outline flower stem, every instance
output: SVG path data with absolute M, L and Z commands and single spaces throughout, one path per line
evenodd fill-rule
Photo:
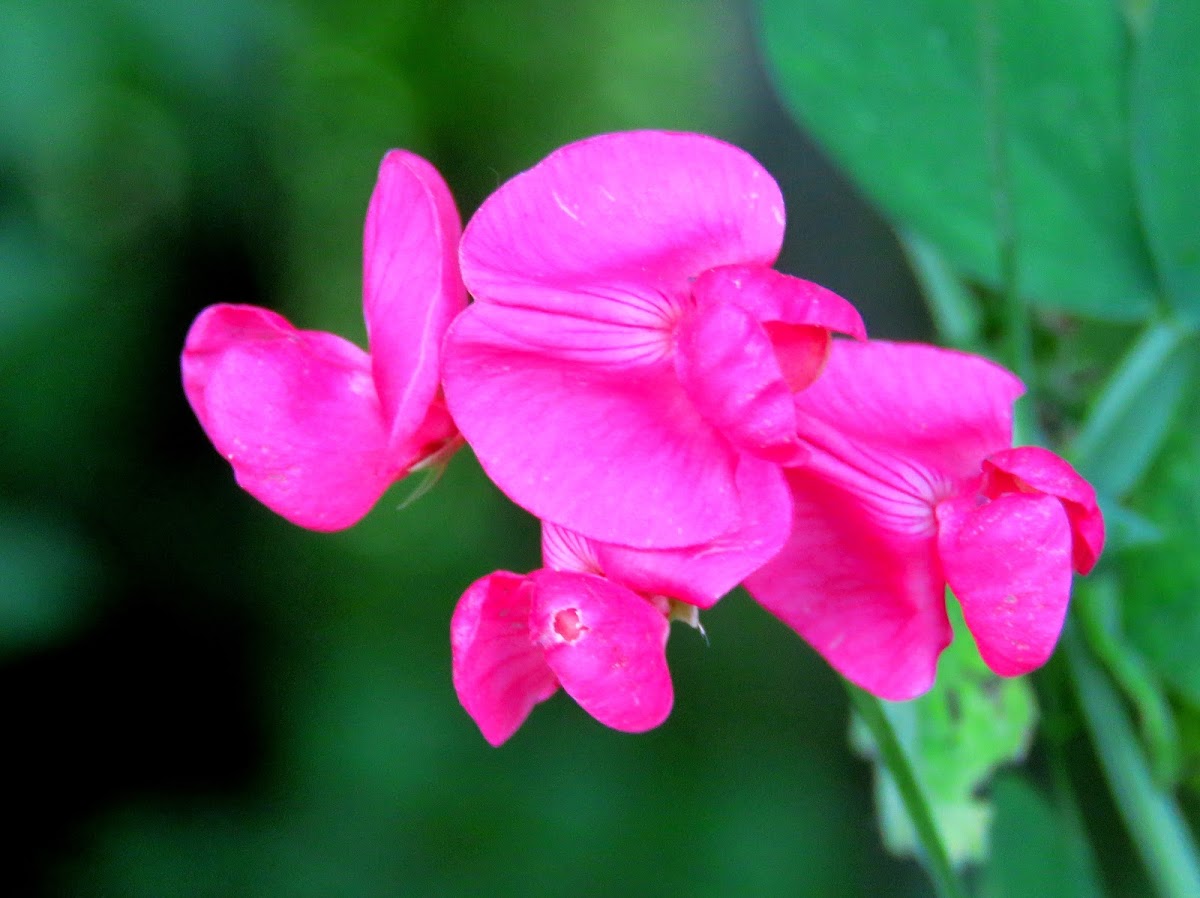
M 1159 895 L 1163 898 L 1192 898 L 1200 894 L 1200 861 L 1182 813 L 1170 792 L 1156 784 L 1116 691 L 1099 666 L 1092 660 L 1070 621 L 1061 638 L 1069 669 L 1077 691 L 1084 718 L 1117 807 Z
M 1005 329 L 1007 362 L 1016 374 L 1027 383 L 1032 372 L 1032 344 L 1029 311 L 1019 287 L 1018 245 L 1011 173 L 1009 163 L 1000 67 L 1000 34 L 994 0 L 979 0 L 977 7 L 977 27 L 980 50 L 980 74 L 985 122 L 985 133 L 990 167 L 993 222 L 995 230 L 999 281 L 1005 308 Z
M 923 851 L 927 869 L 940 898 L 966 898 L 966 893 L 958 881 L 937 828 L 930 808 L 913 769 L 879 700 L 848 681 L 846 686 L 854 708 L 870 732 L 881 757 L 895 783 Z
M 900 231 L 898 237 L 923 294 L 936 329 L 946 343 L 960 350 L 977 351 L 981 342 L 982 316 L 976 300 L 967 286 L 932 244 L 912 232 Z
M 1177 782 L 1182 764 L 1180 756 L 1179 737 L 1169 703 L 1154 675 L 1138 653 L 1120 638 L 1117 586 L 1114 577 L 1098 574 L 1086 584 L 1078 584 L 1077 600 L 1072 605 L 1074 617 L 1089 648 L 1136 711 L 1156 782 L 1160 787 L 1170 788 Z

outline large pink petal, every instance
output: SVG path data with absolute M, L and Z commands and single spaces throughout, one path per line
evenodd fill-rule
M 675 324 L 682 314 L 682 306 L 656 295 L 647 298 L 639 294 L 637 285 L 608 284 L 569 292 L 557 287 L 552 289 L 554 304 L 549 308 L 532 301 L 524 306 L 477 302 L 459 316 L 473 319 L 477 333 L 485 329 L 493 334 L 493 342 L 573 364 L 625 369 L 631 366 L 662 366 L 671 355 Z M 455 350 L 454 328 L 446 340 L 445 353 L 450 356 Z M 530 290 L 527 299 L 537 292 Z
M 859 497 L 800 468 L 787 471 L 795 507 L 792 534 L 780 554 L 744 582 L 753 597 L 811 644 L 838 671 L 862 688 L 888 700 L 907 700 L 928 691 L 934 680 L 937 658 L 952 637 L 945 606 L 944 582 L 936 555 L 934 531 L 919 521 L 894 521 L 899 526 L 890 529 L 861 504 Z
M 746 152 L 710 137 L 695 134 L 643 131 L 602 135 L 562 147 L 531 169 L 508 181 L 485 202 L 466 227 L 462 248 L 463 275 L 471 292 L 480 300 L 554 308 L 565 299 L 562 291 L 614 283 L 637 285 L 642 296 L 686 297 L 690 279 L 711 267 L 732 263 L 773 264 L 782 242 L 784 219 L 782 196 L 770 175 Z
M 535 587 L 529 628 L 563 687 L 590 715 L 607 726 L 626 732 L 642 732 L 658 725 L 669 715 L 673 702 L 673 691 L 665 654 L 669 625 L 664 615 L 646 600 L 603 578 L 590 574 L 541 570 L 530 575 Z
M 490 477 L 517 503 L 537 516 L 596 539 L 643 548 L 677 547 L 704 542 L 735 526 L 741 510 L 734 478 L 739 453 L 698 414 L 668 363 L 627 367 L 573 363 L 532 351 L 499 333 L 475 305 L 459 316 L 449 332 L 443 376 L 449 410 Z
M 1011 445 L 1012 405 L 1023 389 L 1019 381 L 1003 368 L 981 357 L 919 344 L 838 341 L 833 346 L 825 371 L 810 387 L 795 395 L 799 436 L 817 451 L 807 464 L 862 496 L 878 493 L 878 484 L 888 484 L 889 495 L 904 493 L 931 510 L 936 502 L 965 490 L 978 479 L 982 459 Z
M 681 321 L 677 334 L 676 370 L 686 392 L 702 415 L 735 445 L 763 459 L 780 464 L 797 464 L 807 456 L 796 435 L 796 416 L 791 393 L 766 330 L 748 312 L 730 303 L 701 304 Z
M 529 578 L 500 570 L 478 580 L 468 588 L 458 603 L 451 621 L 451 641 L 453 682 L 461 704 L 476 723 L 487 741 L 494 746 L 502 744 L 519 728 L 535 705 L 551 696 L 557 689 L 557 680 L 547 665 L 541 648 L 532 640 L 529 628 L 532 584 Z
M 325 531 L 349 527 L 365 514 L 393 481 L 402 476 L 410 459 L 392 457 L 387 450 L 387 431 L 373 384 L 368 356 L 354 345 L 332 334 L 297 330 L 278 314 L 251 306 L 217 305 L 202 311 L 188 333 L 182 359 L 183 382 L 190 404 L 215 447 L 233 466 L 238 483 L 274 511 L 300 526 Z
M 441 341 L 453 317 L 466 306 L 466 294 L 456 261 L 461 221 L 448 187 L 433 166 L 418 156 L 396 149 L 384 156 L 368 210 L 364 234 L 364 309 L 372 359 L 372 368 L 383 411 L 390 427 L 394 451 L 422 427 L 438 389 Z
M 962 606 L 966 625 L 973 635 L 984 660 L 993 671 L 1002 676 L 1021 675 L 1042 665 L 1051 653 L 1063 626 L 1071 587 L 1071 529 L 1064 506 L 1052 496 L 1011 492 L 980 506 L 972 496 L 943 502 L 937 509 L 939 554 L 950 586 Z
M 597 564 L 608 578 L 644 595 L 659 595 L 683 601 L 701 608 L 708 608 L 778 553 L 788 538 L 792 520 L 790 495 L 781 471 L 776 465 L 746 457 L 738 470 L 737 484 L 743 512 L 740 521 L 734 528 L 703 544 L 679 549 L 638 550 L 607 543 L 593 543 Z
M 1105 534 L 1103 517 L 1097 503 L 1094 489 L 1068 462 L 1043 447 L 1020 447 L 995 453 L 983 464 L 987 479 L 985 490 L 1010 488 L 1025 492 L 1032 490 L 1048 494 L 1061 500 L 1066 510 L 1073 534 L 1073 561 L 1075 569 L 1082 574 L 1088 573 L 1094 566 L 1103 549 Z

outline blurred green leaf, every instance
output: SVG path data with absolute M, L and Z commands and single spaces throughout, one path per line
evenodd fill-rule
M 1113 552 L 1152 545 L 1162 540 L 1164 536 L 1162 529 L 1155 523 L 1141 514 L 1119 504 L 1114 500 L 1102 494 L 1098 494 L 1098 501 L 1104 517 L 1105 527 L 1105 551 Z
M 1200 192 L 1200 100 L 1200 5 L 1193 0 L 1157 0 L 1135 60 L 1132 82 L 1133 157 L 1138 193 L 1151 250 L 1172 304 L 1191 323 L 1200 323 L 1200 217 L 1196 213 L 1196 199 Z
M 1126 639 L 1121 627 L 1118 588 L 1112 575 L 1104 571 L 1079 584 L 1073 605 L 1075 615 L 1094 655 L 1104 664 L 1113 680 L 1135 709 L 1145 747 L 1157 784 L 1171 787 L 1179 780 L 1181 751 L 1178 732 L 1172 712 L 1161 683 L 1139 652 Z
M 1192 793 L 1192 797 L 1200 796 L 1200 708 L 1190 705 L 1180 705 L 1176 715 L 1176 721 L 1179 729 L 1183 751 L 1181 780 L 1184 787 Z
M 766 47 L 782 96 L 819 141 L 898 224 L 923 236 L 970 276 L 997 288 L 1000 277 L 978 47 L 976 5 L 947 0 L 854 5 L 834 0 L 760 0 Z M 1155 287 L 1150 262 L 1139 232 L 1128 160 L 1125 75 L 1128 53 L 1126 30 L 1116 4 L 1091 0 L 1034 3 L 1006 0 L 999 3 L 1000 83 L 1016 219 L 1020 291 L 1044 306 L 1113 319 L 1135 319 L 1150 310 Z
M 902 233 L 900 237 L 901 243 L 935 323 L 935 329 L 940 338 L 953 347 L 965 350 L 977 348 L 980 340 L 983 323 L 978 301 L 971 291 L 936 248 L 916 234 Z
M 1200 862 L 1188 824 L 1171 790 L 1154 780 L 1149 764 L 1133 731 L 1120 697 L 1105 673 L 1089 654 L 1072 621 L 1068 618 L 1060 643 L 1071 674 L 1087 728 L 1113 799 L 1156 890 L 1163 898 L 1188 898 L 1200 894 Z
M 1143 332 L 1118 365 L 1090 408 L 1083 426 L 1067 454 L 1100 492 L 1120 497 L 1135 486 L 1158 453 L 1173 424 L 1196 367 L 1196 347 L 1185 330 L 1173 322 L 1153 322 Z
M 1200 420 L 1200 402 L 1193 391 L 1187 411 L 1171 435 L 1138 498 L 1138 510 L 1161 527 L 1165 535 L 1162 542 L 1124 553 L 1120 560 L 1125 630 L 1130 640 L 1162 678 L 1182 694 L 1190 703 L 1200 708 L 1200 630 L 1200 554 L 1196 550 L 1197 535 L 1200 531 Z
M 28 221 L 6 216 L 0 218 L 0 352 L 9 351 L 49 322 L 62 315 L 79 299 L 79 267 L 74 258 L 51 250 Z
M 90 545 L 71 526 L 39 516 L 25 515 L 15 509 L 0 510 L 0 654 L 35 648 L 67 635 L 85 620 L 94 603 L 97 569 L 97 559 Z
M 1086 834 L 1075 817 L 1054 805 L 1022 777 L 1013 773 L 998 776 L 990 792 L 995 809 L 990 855 L 983 876 L 981 891 L 982 898 L 1029 898 L 1033 896 L 1054 896 L 1058 898 L 1099 898 L 1104 894 Z
M 927 695 L 907 703 L 883 703 L 884 709 L 911 760 L 915 774 L 925 792 L 952 863 L 978 862 L 986 858 L 989 829 L 993 814 L 989 799 L 980 795 L 999 765 L 1022 758 L 1033 736 L 1036 719 L 1035 695 L 1023 679 L 999 679 L 986 668 L 954 602 L 950 616 L 955 626 L 955 639 L 940 658 L 937 683 Z M 917 854 L 916 836 L 890 773 L 876 762 L 876 797 L 885 843 L 896 854 Z M 856 717 L 851 735 L 855 749 L 870 757 L 877 756 L 870 734 Z

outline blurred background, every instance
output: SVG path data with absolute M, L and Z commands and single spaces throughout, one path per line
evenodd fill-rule
M 798 639 L 738 592 L 704 615 L 709 640 L 678 626 L 670 644 L 677 708 L 662 729 L 637 738 L 607 731 L 561 695 L 541 707 L 503 749 L 490 749 L 456 701 L 449 674 L 448 617 L 464 586 L 488 571 L 538 566 L 537 529 L 484 479 L 469 452 L 459 453 L 436 489 L 401 510 L 412 484 L 398 485 L 357 528 L 334 536 L 301 532 L 242 493 L 190 414 L 179 385 L 178 356 L 189 322 L 208 303 L 265 304 L 305 328 L 334 330 L 361 343 L 361 225 L 380 158 L 390 146 L 421 152 L 444 173 L 467 217 L 493 188 L 562 144 L 594 133 L 642 127 L 705 131 L 746 147 L 780 180 L 789 210 L 783 270 L 823 283 L 858 304 L 874 336 L 921 338 L 930 332 L 904 261 L 888 231 L 779 110 L 761 66 L 749 4 L 727 0 L 389 0 L 3 2 L 0 9 L 0 703 L 5 715 L 6 815 L 17 826 L 0 879 L 6 895 L 219 896 L 572 895 L 927 895 L 921 870 L 884 854 L 872 812 L 869 767 L 848 748 L 846 696 L 832 674 Z

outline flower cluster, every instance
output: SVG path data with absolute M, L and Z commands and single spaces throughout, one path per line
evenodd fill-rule
M 1092 569 L 1105 535 L 1093 489 L 1064 460 L 1039 447 L 1012 448 L 1012 405 L 1024 388 L 1014 376 L 986 359 L 934 347 L 869 340 L 853 305 L 820 286 L 773 270 L 784 234 L 783 198 L 771 176 L 747 153 L 693 133 L 637 132 L 597 136 L 562 148 L 496 190 L 462 231 L 449 189 L 428 162 L 397 150 L 386 155 L 368 212 L 364 252 L 364 304 L 371 354 L 331 334 L 301 331 L 265 309 L 220 304 L 204 311 L 190 330 L 183 355 L 184 388 L 201 424 L 249 493 L 300 526 L 329 531 L 357 522 L 395 479 L 468 443 L 499 488 L 543 522 L 543 568 L 527 574 L 493 572 L 469 586 L 452 615 L 453 684 L 487 741 L 500 745 L 559 685 L 596 719 L 621 731 L 643 731 L 664 721 L 674 698 L 665 652 L 671 619 L 691 622 L 739 583 L 852 681 L 886 699 L 910 699 L 929 689 L 951 633 L 944 592 L 951 588 L 987 665 L 1004 677 L 1028 672 L 1047 660 L 1062 627 L 1074 572 Z

